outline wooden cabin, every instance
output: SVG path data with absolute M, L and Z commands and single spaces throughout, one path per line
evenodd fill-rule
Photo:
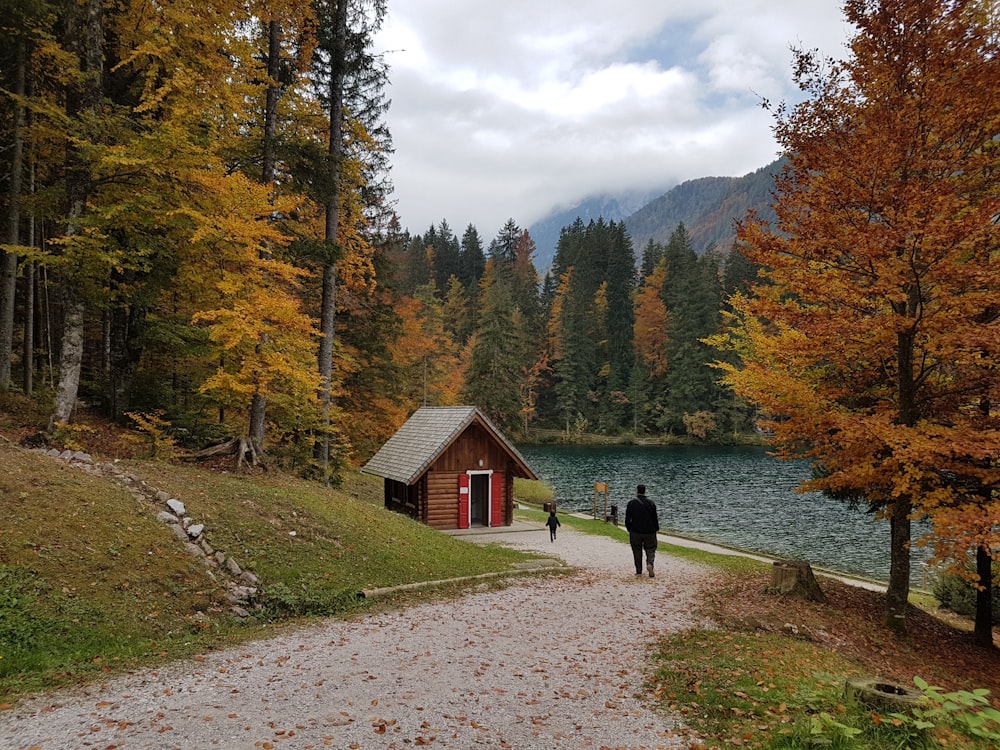
M 361 471 L 384 478 L 384 502 L 386 508 L 404 513 L 436 529 L 462 529 L 474 526 L 509 526 L 513 521 L 513 477 L 537 479 L 536 475 L 516 449 L 476 407 L 456 407 L 423 407 L 417 410 L 365 465 Z

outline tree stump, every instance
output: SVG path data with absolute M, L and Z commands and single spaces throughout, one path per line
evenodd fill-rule
M 845 687 L 846 702 L 850 706 L 858 706 L 868 711 L 891 712 L 908 712 L 914 708 L 926 707 L 929 701 L 920 690 L 874 678 L 854 678 L 846 680 Z
M 809 563 L 804 561 L 776 561 L 773 565 L 770 592 L 797 597 L 810 601 L 825 602 L 825 596 L 814 576 Z

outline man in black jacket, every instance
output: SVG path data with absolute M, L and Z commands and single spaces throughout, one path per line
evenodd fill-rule
M 625 525 L 628 532 L 634 559 L 636 576 L 642 576 L 642 559 L 644 549 L 646 557 L 646 567 L 649 577 L 654 577 L 654 563 L 659 525 L 656 505 L 645 495 L 645 485 L 637 485 L 636 497 L 627 504 L 625 518 Z

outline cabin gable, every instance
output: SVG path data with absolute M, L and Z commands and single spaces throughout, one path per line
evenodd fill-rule
M 513 477 L 518 476 L 534 479 L 538 478 L 517 451 L 478 409 L 470 407 L 424 407 L 416 412 L 407 423 L 362 470 L 384 477 L 385 507 L 404 513 L 434 528 L 453 529 L 475 526 L 504 526 L 513 523 Z

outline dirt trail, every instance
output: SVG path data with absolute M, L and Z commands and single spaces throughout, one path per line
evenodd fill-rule
M 68 750 L 75 748 L 180 750 L 262 748 L 512 748 L 516 750 L 683 747 L 675 720 L 653 711 L 643 686 L 647 647 L 657 633 L 691 626 L 690 604 L 708 574 L 699 567 L 661 554 L 654 579 L 633 576 L 630 549 L 619 542 L 563 529 L 553 544 L 544 529 L 477 538 L 558 555 L 579 570 L 570 575 L 520 581 L 497 592 L 484 587 L 461 598 L 347 621 L 327 621 L 279 638 L 244 645 L 158 670 L 131 674 L 83 691 L 59 692 L 26 701 L 0 715 L 0 748 Z

